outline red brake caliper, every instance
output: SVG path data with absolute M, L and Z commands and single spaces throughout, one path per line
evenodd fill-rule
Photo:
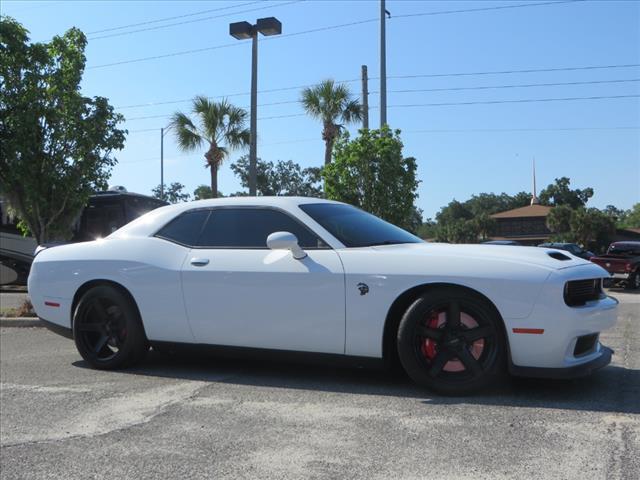
M 422 345 L 422 352 L 428 360 L 432 360 L 436 356 L 437 352 L 436 342 L 432 339 L 426 338 Z M 435 329 L 438 328 L 439 318 L 439 312 L 433 312 L 430 317 L 426 321 L 426 327 Z

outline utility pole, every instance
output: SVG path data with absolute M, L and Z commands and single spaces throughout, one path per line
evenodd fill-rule
M 163 155 L 163 146 L 164 132 L 164 128 L 161 128 L 161 142 L 160 163 L 160 195 L 161 199 L 164 199 L 164 190 L 163 169 L 164 160 Z
M 369 129 L 369 119 L 368 96 L 368 79 L 367 66 L 363 64 L 361 68 L 362 74 L 362 95 L 363 117 L 363 129 Z
M 380 129 L 387 123 L 387 102 L 386 73 L 386 18 L 387 12 L 385 6 L 385 0 L 380 0 L 380 8 L 381 6 L 380 15 Z

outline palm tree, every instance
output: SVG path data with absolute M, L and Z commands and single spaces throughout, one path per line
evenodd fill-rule
M 314 118 L 320 119 L 323 123 L 322 138 L 325 142 L 325 165 L 330 165 L 333 146 L 338 135 L 346 123 L 353 123 L 362 119 L 362 107 L 358 100 L 351 99 L 349 88 L 343 84 L 336 84 L 333 79 L 328 79 L 313 87 L 305 88 L 302 92 L 301 103 L 308 114 Z
M 209 147 L 204 155 L 206 162 L 205 167 L 210 168 L 211 182 L 211 189 L 214 198 L 218 194 L 218 169 L 230 150 L 237 149 L 247 146 L 250 141 L 250 132 L 245 126 L 247 112 L 243 109 L 232 105 L 225 99 L 219 102 L 211 101 L 206 97 L 198 96 L 193 99 L 192 113 L 196 116 L 194 120 L 182 112 L 176 112 L 172 117 L 169 127 L 174 129 L 178 145 L 181 150 L 189 152 L 204 146 Z

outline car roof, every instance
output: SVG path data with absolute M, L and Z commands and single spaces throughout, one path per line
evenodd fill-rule
M 153 233 L 181 213 L 189 210 L 205 208 L 237 206 L 275 207 L 291 212 L 297 211 L 302 213 L 297 207 L 301 205 L 313 203 L 322 203 L 343 204 L 339 202 L 320 198 L 306 197 L 261 196 L 239 196 L 183 202 L 158 208 L 142 216 L 119 229 L 109 236 L 114 238 L 118 237 L 148 235 Z

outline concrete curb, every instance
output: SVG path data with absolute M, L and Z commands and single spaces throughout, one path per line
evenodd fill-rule
M 36 317 L 0 317 L 0 327 L 4 328 L 9 327 L 18 327 L 22 328 L 31 327 L 44 327 L 44 324 Z

